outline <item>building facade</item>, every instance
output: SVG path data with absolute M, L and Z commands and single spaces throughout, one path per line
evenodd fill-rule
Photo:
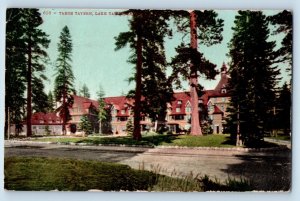
M 227 66 L 223 63 L 221 70 L 221 77 L 216 87 L 211 90 L 204 90 L 198 100 L 199 108 L 199 116 L 202 122 L 209 122 L 213 133 L 223 133 L 225 120 L 226 116 L 228 115 L 226 111 L 229 104 L 230 98 L 228 94 L 228 82 L 229 78 L 227 72 Z M 106 105 L 106 110 L 109 114 L 109 118 L 104 122 L 102 122 L 102 133 L 111 134 L 126 134 L 126 125 L 130 117 L 133 121 L 133 112 L 134 100 L 127 98 L 124 96 L 118 96 L 116 97 L 108 97 L 104 98 Z M 167 104 L 167 112 L 165 122 L 163 122 L 170 132 L 175 133 L 189 133 L 191 126 L 191 99 L 189 91 L 177 92 L 173 94 L 174 100 Z M 74 102 L 70 110 L 71 119 L 66 125 L 67 134 L 81 134 L 80 124 L 82 116 L 87 116 L 92 125 L 94 133 L 99 133 L 99 125 L 98 112 L 99 106 L 98 101 L 83 97 L 74 95 Z M 58 116 L 58 114 L 52 113 L 45 114 L 43 113 L 36 113 L 32 115 L 32 128 L 33 134 L 38 135 L 46 132 L 46 128 L 50 130 L 50 134 L 57 135 L 62 134 L 62 121 Z M 156 125 L 145 115 L 141 114 L 141 130 L 144 131 L 149 130 Z M 24 123 L 23 131 L 27 130 Z
M 62 133 L 62 121 L 60 117 L 55 113 L 46 113 L 38 112 L 33 114 L 32 115 L 31 123 L 32 129 L 32 135 L 61 135 Z M 26 135 L 26 123 L 25 121 L 19 129 L 17 125 L 11 125 L 10 132 L 10 134 L 15 135 Z
M 202 120 L 211 122 L 211 128 L 215 134 L 223 133 L 224 128 L 225 118 L 228 115 L 226 111 L 230 100 L 227 87 L 229 78 L 226 65 L 223 63 L 221 70 L 221 77 L 216 87 L 212 90 L 204 90 L 202 95 L 199 98 L 199 116 Z M 167 113 L 165 123 L 171 133 L 188 133 L 191 127 L 191 99 L 189 91 L 177 92 L 173 94 L 174 99 L 167 106 Z M 124 134 L 126 131 L 126 125 L 129 118 L 133 118 L 133 110 L 134 100 L 128 99 L 124 96 L 120 96 L 116 97 L 109 97 L 105 98 L 105 102 L 109 105 L 111 113 L 111 117 L 112 134 Z M 155 125 L 148 117 L 142 114 L 141 130 L 148 130 Z

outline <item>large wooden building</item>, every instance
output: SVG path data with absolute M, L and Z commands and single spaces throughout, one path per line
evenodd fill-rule
M 224 127 L 224 118 L 228 115 L 226 111 L 230 100 L 227 87 L 228 81 L 227 67 L 224 63 L 221 68 L 221 76 L 219 82 L 213 90 L 204 90 L 198 101 L 199 105 L 199 116 L 202 121 L 209 121 L 214 134 L 215 133 L 223 133 Z M 189 91 L 185 91 L 183 92 L 177 92 L 173 94 L 174 99 L 167 106 L 167 113 L 165 122 L 161 122 L 167 127 L 170 132 L 175 133 L 188 133 L 191 127 L 191 99 Z M 106 104 L 106 108 L 110 115 L 109 121 L 104 124 L 105 128 L 103 133 L 118 134 L 126 134 L 126 126 L 127 122 L 131 117 L 133 121 L 133 112 L 134 100 L 126 98 L 125 96 L 119 96 L 115 97 L 109 97 L 103 98 Z M 71 127 L 75 128 L 76 134 L 82 133 L 79 126 L 82 116 L 87 116 L 92 124 L 93 130 L 95 133 L 99 133 L 98 108 L 98 102 L 87 98 L 74 95 L 74 102 L 72 108 L 70 108 L 71 119 L 68 123 L 67 128 L 67 134 L 72 134 Z M 52 113 L 47 114 L 41 113 L 36 113 L 32 115 L 32 128 L 33 134 L 39 135 L 45 133 L 45 129 L 50 130 L 50 134 L 57 135 L 62 134 L 61 130 L 62 126 L 62 121 L 58 116 L 58 114 Z M 141 121 L 141 130 L 148 130 L 154 127 L 154 123 L 145 115 L 142 114 Z M 23 133 L 27 129 L 23 127 Z

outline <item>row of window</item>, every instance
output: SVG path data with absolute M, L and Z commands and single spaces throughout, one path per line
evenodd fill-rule
M 57 120 L 56 122 L 53 120 L 49 120 L 48 123 L 60 123 L 60 120 Z M 44 120 L 40 120 L 39 123 L 41 123 L 41 124 L 46 122 Z
M 186 113 L 190 113 L 191 111 L 191 107 L 186 107 L 185 110 Z M 181 112 L 181 108 L 179 107 L 177 107 L 176 110 L 177 113 Z

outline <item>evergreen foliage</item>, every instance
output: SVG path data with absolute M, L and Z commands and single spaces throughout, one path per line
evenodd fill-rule
M 240 131 L 243 142 L 247 142 L 261 139 L 263 136 L 267 128 L 267 123 L 272 114 L 271 112 L 275 102 L 275 93 L 278 80 L 279 71 L 274 63 L 277 55 L 273 50 L 276 42 L 268 41 L 269 34 L 268 24 L 266 17 L 261 11 L 239 11 L 237 16 L 235 18 L 235 25 L 233 28 L 234 33 L 229 45 L 230 50 L 229 55 L 231 57 L 230 68 L 229 93 L 231 97 L 230 107 L 228 109 L 229 115 L 227 121 L 227 130 L 231 133 L 232 137 L 236 137 L 238 125 L 240 127 Z
M 24 106 L 25 100 L 23 96 L 26 88 L 27 90 L 26 108 L 27 128 L 27 134 L 29 137 L 32 133 L 31 128 L 31 120 L 32 110 L 37 111 L 45 111 L 47 107 L 47 97 L 43 90 L 44 90 L 43 80 L 47 79 L 43 73 L 45 69 L 45 64 L 48 58 L 45 49 L 47 49 L 50 42 L 47 34 L 40 29 L 40 26 L 43 22 L 41 15 L 37 9 L 26 9 L 12 8 L 7 10 L 7 34 L 6 41 L 7 43 L 6 50 L 6 115 L 9 106 L 11 113 L 11 118 L 12 122 L 18 124 L 23 119 L 25 112 L 22 108 Z
M 129 118 L 126 124 L 126 129 L 127 135 L 132 136 L 133 134 L 134 129 L 132 119 L 133 118 Z
M 58 44 L 58 52 L 59 54 L 57 59 L 56 68 L 56 74 L 54 88 L 55 100 L 61 103 L 61 106 L 57 108 L 60 116 L 63 120 L 63 127 L 62 129 L 64 134 L 66 134 L 66 130 L 65 126 L 67 121 L 71 119 L 69 109 L 73 104 L 73 95 L 74 91 L 73 85 L 75 77 L 74 77 L 71 64 L 72 60 L 71 58 L 72 54 L 72 42 L 70 33 L 69 29 L 66 25 L 62 31 L 60 37 L 60 41 Z
M 85 115 L 81 117 L 80 128 L 86 135 L 92 134 L 93 132 L 92 124 L 87 115 Z
M 199 43 L 209 46 L 222 42 L 223 20 L 218 18 L 215 11 L 204 10 L 206 11 L 195 10 L 190 13 L 187 11 L 178 11 L 177 15 L 175 15 L 175 21 L 179 31 L 185 34 L 190 33 L 191 36 L 189 45 L 183 42 L 176 48 L 177 55 L 172 60 L 171 64 L 173 71 L 169 79 L 179 88 L 181 87 L 181 77 L 185 80 L 189 80 L 190 88 L 192 114 L 191 127 L 191 134 L 196 135 L 202 135 L 200 124 L 201 120 L 198 113 L 198 101 L 194 101 L 192 100 L 199 100 L 197 95 L 200 90 L 198 87 L 198 75 L 204 75 L 208 79 L 214 79 L 217 73 L 216 69 L 216 65 L 207 60 L 202 53 L 200 53 L 197 47 L 198 43 L 197 39 L 199 39 Z
M 274 112 L 277 117 L 277 121 L 276 124 L 279 128 L 284 130 L 284 134 L 287 135 L 289 135 L 291 130 L 291 115 L 292 107 L 291 109 L 292 104 L 292 100 L 291 91 L 286 82 L 282 87 L 280 91 L 279 96 L 277 100 L 277 111 L 275 107 L 274 110 Z
M 52 91 L 50 90 L 48 94 L 48 112 L 54 112 L 55 108 L 55 102 Z
M 292 46 L 293 42 L 293 16 L 291 11 L 284 10 L 284 11 L 278 13 L 272 16 L 268 17 L 268 18 L 272 24 L 276 26 L 276 31 L 275 29 L 274 34 L 279 34 L 284 33 L 285 35 L 282 41 L 281 42 L 281 47 L 278 51 L 278 52 L 281 56 L 279 57 L 278 62 L 284 61 L 289 63 L 289 68 L 287 68 L 287 71 L 291 71 L 292 63 L 292 54 L 293 50 Z
M 104 98 L 105 94 L 104 90 L 100 84 L 99 89 L 98 93 L 97 91 L 98 101 L 98 106 L 99 104 L 98 111 L 99 127 L 100 134 L 102 134 L 103 130 L 103 124 L 106 123 L 105 121 L 109 119 L 108 116 L 108 112 L 106 108 L 106 104 Z
M 164 52 L 164 37 L 171 34 L 168 28 L 167 21 L 170 15 L 170 11 L 146 10 L 129 10 L 123 13 L 125 14 L 132 13 L 132 17 L 129 21 L 130 31 L 120 33 L 116 38 L 116 51 L 124 47 L 128 44 L 132 50 L 134 50 L 128 61 L 136 66 L 134 77 L 129 79 L 136 82 L 136 90 L 129 92 L 129 96 L 134 97 L 135 101 L 134 110 L 134 131 L 133 138 L 137 140 L 141 140 L 140 123 L 140 116 L 141 112 L 148 113 L 152 120 L 157 120 L 159 117 L 164 120 L 166 103 L 172 98 L 172 92 L 171 84 L 167 82 L 165 73 L 166 63 Z M 141 102 L 142 94 L 145 99 Z
M 26 103 L 26 99 L 24 97 L 24 93 L 26 89 L 26 65 L 25 46 L 25 42 L 23 37 L 24 31 L 23 9 L 18 9 L 8 8 L 6 14 L 7 18 L 6 25 L 6 43 L 5 66 L 5 134 L 7 134 L 8 122 L 8 107 L 10 112 L 10 122 L 16 124 L 20 124 L 22 121 L 25 115 L 24 107 Z
M 86 84 L 83 84 L 82 88 L 79 90 L 79 95 L 87 98 L 90 98 L 90 93 L 88 88 Z

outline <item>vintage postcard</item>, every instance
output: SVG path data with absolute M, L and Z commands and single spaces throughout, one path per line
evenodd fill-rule
M 95 9 L 7 8 L 6 14 L 5 95 L 5 119 L 4 190 L 31 191 L 113 191 L 180 192 L 237 191 L 241 192 L 274 191 L 288 192 L 291 188 L 291 138 L 292 51 L 293 13 L 289 10 L 165 10 L 133 9 L 123 10 Z

